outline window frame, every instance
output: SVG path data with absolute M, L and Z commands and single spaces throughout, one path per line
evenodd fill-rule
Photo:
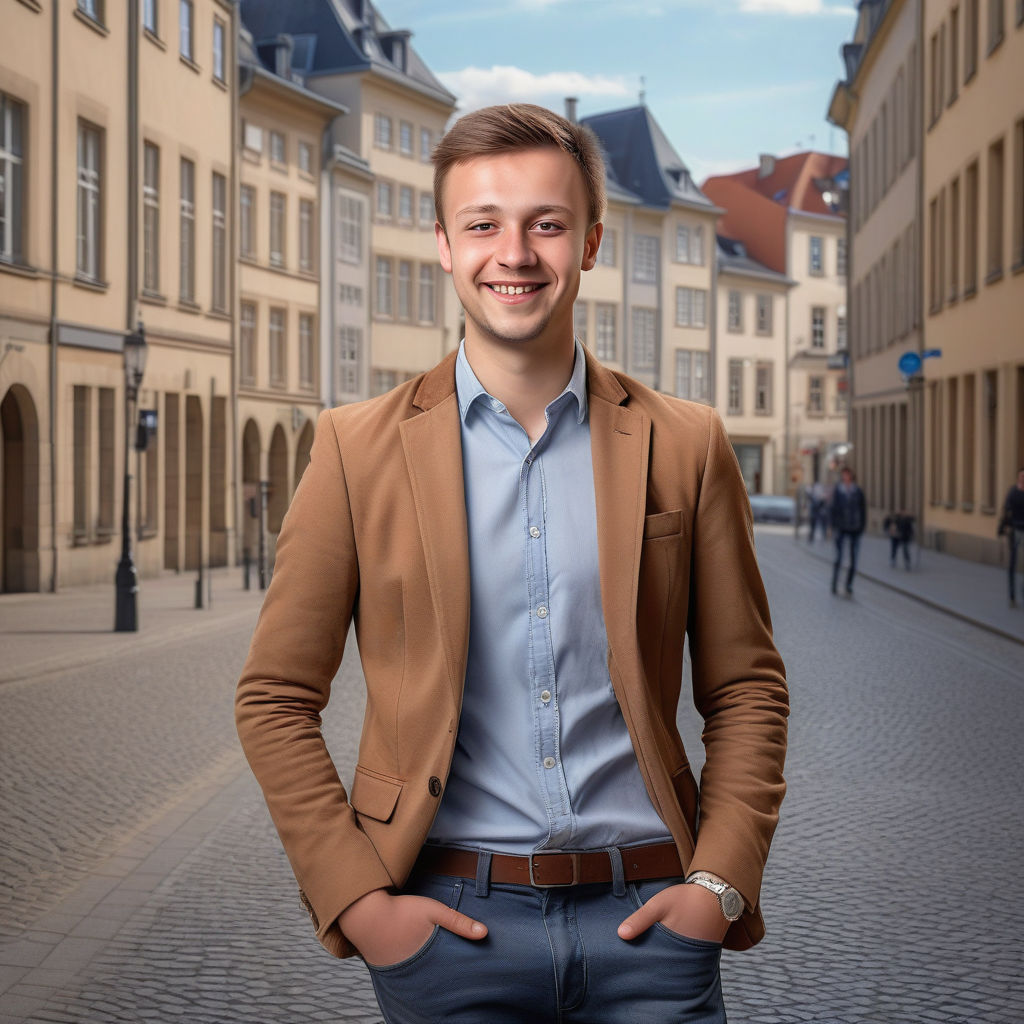
M 102 127 L 80 117 L 77 128 L 78 150 L 77 154 L 76 221 L 76 277 L 95 283 L 102 283 L 104 258 L 103 235 L 105 199 L 103 185 L 105 164 L 104 159 L 105 132 Z M 83 163 L 83 157 L 89 160 L 88 145 L 90 138 L 94 143 L 95 167 Z
M 27 211 L 25 181 L 27 104 L 0 90 L 0 181 L 4 182 L 2 193 L 3 204 L 0 208 L 0 223 L 4 226 L 0 240 L 0 262 L 15 265 L 25 265 L 25 224 Z

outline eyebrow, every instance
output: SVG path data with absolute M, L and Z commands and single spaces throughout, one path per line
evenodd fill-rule
M 491 203 L 467 206 L 456 211 L 456 217 L 467 216 L 494 215 L 502 212 L 502 207 L 497 204 Z M 530 211 L 528 216 L 533 217 L 549 214 L 556 214 L 570 218 L 574 212 L 571 208 L 556 204 L 544 204 Z

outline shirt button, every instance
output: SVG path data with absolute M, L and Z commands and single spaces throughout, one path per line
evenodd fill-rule
M 539 695 L 542 702 L 546 704 L 551 701 L 551 694 L 549 690 L 545 690 Z
M 556 762 L 554 758 L 550 756 L 544 758 L 543 764 L 546 769 L 551 769 L 555 767 Z
M 530 536 L 535 539 L 540 537 L 541 532 L 539 528 L 535 526 L 531 526 L 529 530 Z
M 537 616 L 542 619 L 546 618 L 548 614 L 548 609 L 546 606 L 542 605 L 537 608 Z

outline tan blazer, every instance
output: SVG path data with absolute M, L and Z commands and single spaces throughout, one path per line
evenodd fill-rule
M 237 724 L 245 752 L 258 779 L 321 942 L 336 957 L 355 952 L 336 924 L 339 913 L 371 889 L 403 885 L 421 848 L 443 795 L 458 729 L 468 644 L 469 567 L 454 354 L 434 369 L 379 398 L 325 412 L 319 419 L 312 455 L 280 532 L 274 572 L 237 691 Z M 756 563 L 748 503 L 736 460 L 720 420 L 711 408 L 658 394 L 588 358 L 588 385 L 601 586 L 611 678 L 652 802 L 674 837 L 684 866 L 714 871 L 740 889 L 748 910 L 729 930 L 726 946 L 746 949 L 764 933 L 757 897 L 782 796 L 788 698 L 782 662 L 773 644 L 768 606 Z M 355 778 L 346 792 L 322 740 L 319 723 L 353 618 L 368 691 Z M 689 634 L 695 704 L 705 721 L 706 760 L 699 794 L 675 723 L 682 673 L 684 631 Z

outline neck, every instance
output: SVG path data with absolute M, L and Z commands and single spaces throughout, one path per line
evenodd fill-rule
M 491 339 L 484 340 L 471 333 L 467 323 L 466 354 L 475 374 L 487 392 L 503 403 L 509 413 L 526 431 L 531 441 L 536 441 L 546 428 L 545 408 L 564 390 L 572 376 L 576 345 L 570 333 L 563 343 L 554 344 L 548 339 L 541 345 L 530 343 L 497 344 Z

